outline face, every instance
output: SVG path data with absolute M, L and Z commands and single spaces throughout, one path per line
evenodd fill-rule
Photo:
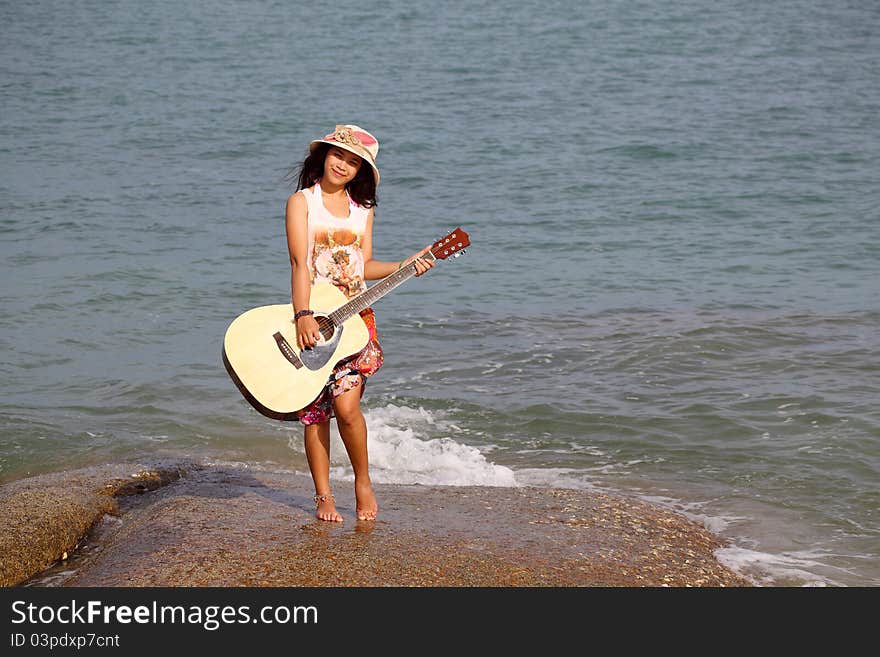
M 362 165 L 362 158 L 359 156 L 347 150 L 336 147 L 331 147 L 327 153 L 324 164 L 324 178 L 335 184 L 343 186 L 353 180 Z

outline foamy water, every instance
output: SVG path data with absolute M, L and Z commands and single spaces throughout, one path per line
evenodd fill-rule
M 388 405 L 379 409 L 372 409 L 365 414 L 368 425 L 371 478 L 377 483 L 467 486 L 518 486 L 513 472 L 510 468 L 492 463 L 481 450 L 455 440 L 456 433 L 460 431 L 455 425 L 424 410 L 392 405 Z M 335 423 L 331 427 L 331 476 L 337 479 L 353 481 L 354 477 Z M 295 438 L 290 443 L 294 451 L 304 452 L 301 439 Z

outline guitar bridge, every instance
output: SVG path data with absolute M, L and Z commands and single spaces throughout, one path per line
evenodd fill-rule
M 303 368 L 303 363 L 292 348 L 288 342 L 280 332 L 276 332 L 273 336 L 280 351 L 287 361 L 288 360 L 297 369 Z

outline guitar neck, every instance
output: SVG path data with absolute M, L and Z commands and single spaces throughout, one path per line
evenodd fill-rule
M 328 315 L 335 325 L 340 325 L 353 315 L 367 309 L 388 293 L 415 275 L 416 271 L 416 264 L 412 262 L 383 279 L 363 292 L 357 295 Z M 422 257 L 430 257 L 434 260 L 437 260 L 430 251 Z

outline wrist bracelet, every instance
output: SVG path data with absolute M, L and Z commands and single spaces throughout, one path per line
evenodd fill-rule
M 299 310 L 301 311 L 296 312 L 294 316 L 295 321 L 302 317 L 312 315 L 314 314 L 314 311 L 310 310 Z

